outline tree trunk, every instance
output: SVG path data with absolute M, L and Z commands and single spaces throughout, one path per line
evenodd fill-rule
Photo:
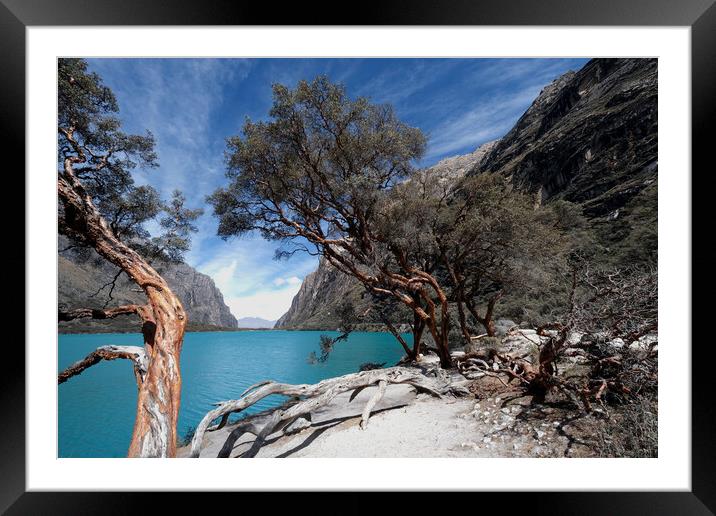
M 458 315 L 461 332 L 466 345 L 468 346 L 472 343 L 470 333 L 467 327 L 467 323 L 464 309 L 464 305 L 461 299 L 457 300 Z
M 489 300 L 484 321 L 483 323 L 486 329 L 488 336 L 493 337 L 496 335 L 496 328 L 493 319 L 494 313 L 494 309 L 498 301 L 503 297 L 503 291 L 499 291 Z
M 119 240 L 112 232 L 72 170 L 72 164 L 81 160 L 69 157 L 65 162 L 64 173 L 58 176 L 58 193 L 64 209 L 64 218 L 62 226 L 70 232 L 70 236 L 79 236 L 110 262 L 119 267 L 143 290 L 149 300 L 148 309 L 139 313 L 143 321 L 142 331 L 148 364 L 146 373 L 138 385 L 137 411 L 132 438 L 128 453 L 128 457 L 174 457 L 176 453 L 176 426 L 180 401 L 181 383 L 179 360 L 187 318 L 181 303 L 162 277 L 137 253 Z
M 419 316 L 417 313 L 414 313 L 414 318 L 412 330 L 413 330 L 413 349 L 412 351 L 413 359 L 416 359 L 420 353 L 421 349 L 421 342 L 422 336 L 425 326 L 425 322 Z
M 494 323 L 492 320 L 492 312 L 489 312 L 485 317 L 481 317 L 477 309 L 472 301 L 466 301 L 465 305 L 470 313 L 476 321 L 484 326 L 488 336 L 494 337 L 496 333 L 496 328 Z

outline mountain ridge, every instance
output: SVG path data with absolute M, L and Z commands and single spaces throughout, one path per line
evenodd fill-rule
M 656 252 L 657 190 L 657 59 L 592 59 L 579 70 L 567 72 L 545 87 L 508 133 L 499 139 L 482 145 L 470 154 L 443 159 L 430 169 L 442 174 L 457 177 L 464 174 L 499 173 L 509 178 L 516 189 L 532 193 L 540 205 L 562 199 L 579 204 L 595 232 L 602 260 L 619 264 L 625 261 L 644 262 L 655 261 Z M 359 308 L 368 301 L 362 301 L 362 288 L 355 279 L 342 275 L 321 259 L 318 269 L 307 276 L 288 310 L 276 323 L 276 328 L 311 329 L 334 329 L 339 323 L 334 310 L 343 299 L 350 298 Z
M 275 325 L 277 321 L 275 320 L 269 320 L 259 317 L 254 317 L 249 316 L 243 317 L 237 319 L 238 328 L 255 329 L 272 329 Z

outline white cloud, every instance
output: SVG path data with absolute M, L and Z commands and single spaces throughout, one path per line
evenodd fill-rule
M 233 260 L 227 265 L 219 268 L 211 275 L 218 288 L 223 292 L 228 292 L 232 286 L 234 275 L 237 265 L 237 260 Z
M 293 284 L 283 289 L 268 291 L 260 291 L 250 295 L 225 299 L 226 303 L 229 307 L 233 315 L 238 318 L 247 317 L 259 317 L 270 320 L 276 320 L 286 312 L 290 307 L 293 298 L 300 288 L 300 279 L 298 284 Z
M 536 97 L 540 90 L 541 86 L 531 86 L 521 91 L 506 97 L 488 99 L 478 104 L 472 109 L 443 123 L 431 131 L 435 137 L 430 139 L 427 159 L 442 156 L 470 147 L 474 148 L 481 143 L 503 136 L 513 125 L 515 120 L 521 115 Z
M 275 243 L 266 241 L 258 237 L 248 237 L 227 242 L 218 242 L 211 251 L 210 258 L 198 264 L 197 269 L 213 278 L 224 297 L 225 302 L 235 317 L 259 317 L 274 320 L 287 311 L 305 276 L 317 267 L 317 257 L 298 254 L 288 260 L 277 261 L 273 259 Z
M 276 278 L 273 283 L 277 286 L 288 285 L 300 285 L 302 281 L 299 277 L 295 276 L 285 277 L 280 277 Z

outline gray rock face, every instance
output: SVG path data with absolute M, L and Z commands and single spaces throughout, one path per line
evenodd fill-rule
M 434 172 L 442 174 L 445 177 L 450 177 L 458 179 L 482 164 L 491 151 L 495 148 L 499 141 L 498 139 L 481 145 L 474 151 L 469 154 L 446 158 L 440 161 L 430 169 Z
M 342 274 L 325 261 L 321 259 L 318 269 L 306 276 L 298 292 L 294 297 L 290 309 L 275 323 L 275 328 L 314 329 L 335 329 L 340 323 L 339 319 L 335 314 L 335 308 L 348 296 L 360 306 L 362 288 L 358 282 L 352 278 Z
M 90 250 L 71 250 L 60 253 L 58 260 L 58 304 L 68 309 L 84 307 L 101 308 L 109 298 L 109 285 L 118 269 Z M 187 264 L 181 263 L 157 264 L 157 269 L 181 300 L 187 312 L 189 320 L 189 329 L 199 329 L 203 326 L 213 326 L 227 328 L 236 328 L 238 323 L 224 302 L 222 295 L 210 277 L 197 271 Z M 61 332 L 138 332 L 137 318 L 129 316 L 123 316 L 112 320 L 93 321 L 85 320 L 62 322 L 58 326 Z M 143 303 L 147 300 L 141 292 L 136 292 L 137 286 L 122 273 L 117 282 L 108 306 L 115 306 L 132 303 Z M 59 249 L 65 249 L 68 244 L 66 239 L 60 238 Z
M 657 59 L 593 59 L 577 72 L 568 72 L 543 89 L 539 96 L 510 131 L 498 142 L 472 172 L 497 172 L 510 176 L 515 186 L 535 193 L 537 202 L 546 202 L 553 198 L 561 198 L 581 204 L 588 217 L 618 217 L 618 211 L 643 189 L 657 179 Z

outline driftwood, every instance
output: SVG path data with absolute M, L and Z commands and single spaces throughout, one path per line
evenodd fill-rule
M 63 383 L 72 377 L 82 373 L 86 369 L 98 363 L 102 360 L 129 359 L 133 362 L 135 374 L 138 385 L 141 384 L 147 372 L 148 364 L 148 358 L 144 348 L 137 346 L 126 346 L 106 345 L 98 348 L 89 354 L 83 359 L 73 364 L 58 374 L 58 384 Z
M 369 386 L 378 385 L 378 391 L 367 403 L 361 418 L 361 428 L 366 428 L 372 410 L 382 397 L 388 384 L 410 384 L 419 391 L 438 397 L 448 394 L 462 394 L 466 392 L 464 388 L 453 385 L 445 372 L 439 369 L 428 370 L 416 368 L 395 367 L 384 369 L 370 370 L 324 380 L 316 384 L 300 384 L 296 385 L 271 382 L 262 382 L 250 387 L 239 399 L 221 402 L 216 408 L 206 414 L 197 427 L 191 445 L 191 457 L 199 457 L 205 432 L 219 429 L 225 425 L 230 414 L 240 412 L 266 397 L 274 394 L 292 397 L 294 401 L 287 403 L 267 414 L 247 419 L 239 423 L 229 436 L 218 457 L 228 457 L 237 439 L 247 432 L 257 436 L 251 448 L 244 456 L 252 456 L 256 454 L 266 438 L 273 433 L 281 431 L 297 419 L 327 404 L 339 394 L 350 391 L 359 391 Z M 220 417 L 222 422 L 210 428 L 211 423 Z

